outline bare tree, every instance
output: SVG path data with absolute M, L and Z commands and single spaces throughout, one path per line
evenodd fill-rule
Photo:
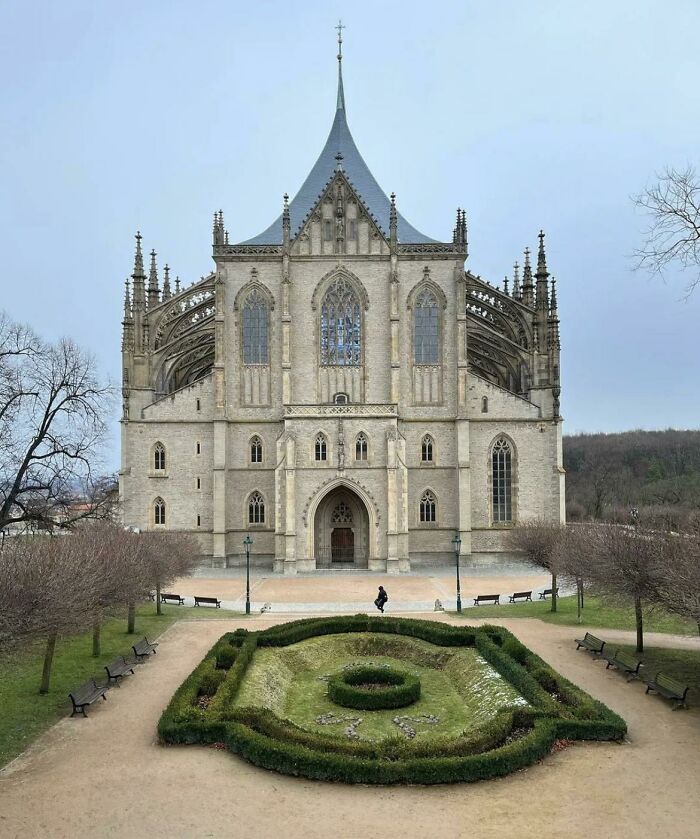
M 200 563 L 200 553 L 198 544 L 195 538 L 187 534 L 170 531 L 148 531 L 140 535 L 143 546 L 143 559 L 146 576 L 151 586 L 155 589 L 157 615 L 162 614 L 161 594 L 163 587 L 183 576 L 191 575 Z
M 40 693 L 48 693 L 55 649 L 58 637 L 85 631 L 92 623 L 98 604 L 96 595 L 99 585 L 97 565 L 83 554 L 79 541 L 70 537 L 35 536 L 31 537 L 17 537 L 8 541 L 0 554 L 0 643 L 6 651 L 42 638 L 46 641 Z
M 660 568 L 660 538 L 653 532 L 634 528 L 615 526 L 599 526 L 595 529 L 588 564 L 588 576 L 593 590 L 603 597 L 625 602 L 632 601 L 634 605 L 637 639 L 636 652 L 643 652 L 643 604 L 651 605 L 658 602 L 658 592 Z
M 13 322 L 4 314 L 0 314 L 0 532 L 13 525 L 33 523 L 43 527 L 70 527 L 78 520 L 96 515 L 108 499 L 104 483 L 95 476 L 106 428 L 104 420 L 114 391 L 99 380 L 93 358 L 66 338 L 53 345 L 43 341 L 27 327 Z M 77 508 L 72 503 L 77 494 L 86 500 Z
M 661 274 L 668 267 L 675 264 L 690 272 L 690 279 L 686 290 L 689 296 L 700 282 L 700 180 L 694 168 L 690 165 L 682 170 L 667 168 L 658 176 L 655 183 L 633 198 L 635 205 L 648 213 L 650 220 L 642 247 L 635 252 L 637 267 L 647 269 L 652 273 Z
M 657 590 L 658 599 L 665 609 L 682 617 L 693 620 L 697 625 L 700 633 L 700 536 L 696 533 L 689 536 L 668 535 L 662 540 Z
M 557 612 L 557 575 L 564 570 L 561 553 L 559 547 L 564 534 L 564 528 L 557 524 L 552 524 L 540 519 L 536 519 L 525 523 L 512 531 L 511 538 L 513 546 L 524 554 L 531 563 L 548 571 L 552 577 L 552 591 L 551 612 Z

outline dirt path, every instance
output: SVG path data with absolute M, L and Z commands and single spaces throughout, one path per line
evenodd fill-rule
M 159 747 L 155 737 L 156 723 L 173 692 L 221 633 L 236 626 L 230 621 L 179 622 L 162 636 L 158 654 L 85 719 L 64 719 L 28 752 L 0 773 L 0 837 L 200 837 L 340 839 L 368 836 L 441 839 L 445 837 L 586 837 L 592 839 L 672 835 L 681 839 L 696 839 L 700 817 L 700 712 L 672 712 L 663 700 L 645 695 L 642 684 L 629 683 L 571 644 L 580 629 L 521 619 L 500 621 L 556 668 L 621 714 L 629 722 L 629 744 L 578 744 L 525 771 L 492 782 L 429 788 L 378 788 L 336 785 L 295 779 L 258 769 L 227 753 L 204 747 Z M 256 629 L 276 622 L 255 618 Z

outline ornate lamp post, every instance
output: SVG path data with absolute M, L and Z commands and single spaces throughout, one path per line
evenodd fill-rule
M 249 534 L 247 534 L 243 542 L 246 554 L 246 603 L 245 612 L 248 616 L 251 610 L 250 609 L 250 547 L 253 543 L 253 540 L 251 539 Z
M 461 544 L 461 539 L 457 531 L 452 541 L 455 553 L 456 569 L 457 602 L 457 612 L 460 613 L 462 612 L 460 578 L 460 568 L 459 563 Z

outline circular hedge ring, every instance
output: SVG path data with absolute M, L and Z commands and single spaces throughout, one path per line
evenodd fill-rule
M 363 710 L 378 710 L 402 708 L 415 702 L 420 698 L 421 689 L 420 680 L 414 675 L 393 668 L 360 665 L 343 671 L 330 677 L 328 683 L 328 696 L 333 702 L 344 707 Z

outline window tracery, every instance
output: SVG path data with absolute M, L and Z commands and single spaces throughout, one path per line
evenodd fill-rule
M 352 524 L 353 520 L 352 509 L 344 502 L 340 502 L 335 508 L 332 514 L 331 522 L 334 524 Z
M 263 444 L 261 438 L 256 435 L 250 440 L 250 463 L 263 463 Z
M 327 461 L 327 442 L 325 437 L 323 434 L 319 434 L 316 439 L 315 444 L 315 461 Z
M 416 364 L 437 364 L 439 360 L 439 313 L 438 302 L 431 289 L 423 289 L 416 299 L 414 311 L 414 360 Z
M 428 523 L 436 521 L 436 511 L 437 501 L 435 495 L 430 490 L 426 490 L 421 498 L 419 508 L 419 517 L 421 522 L 426 522 Z
M 361 309 L 358 297 L 351 284 L 343 277 L 338 277 L 331 285 L 324 296 L 321 308 L 321 333 L 320 344 L 321 364 L 325 366 L 358 366 L 361 361 Z
M 256 287 L 247 295 L 242 311 L 243 360 L 245 364 L 267 364 L 269 356 L 268 351 L 268 305 L 266 300 Z
M 355 447 L 355 459 L 359 461 L 367 461 L 368 451 L 367 439 L 364 433 L 361 432 L 356 438 Z
M 421 461 L 424 463 L 430 463 L 434 462 L 434 439 L 429 435 L 425 435 L 422 440 L 421 445 Z
M 153 508 L 154 514 L 154 524 L 157 526 L 164 526 L 166 523 L 166 506 L 164 500 L 159 497 L 154 500 Z
M 163 472 L 166 470 L 166 453 L 164 445 L 158 441 L 154 446 L 153 453 L 154 471 Z
M 492 450 L 492 514 L 494 523 L 512 523 L 512 448 L 509 442 L 504 438 L 499 438 L 495 443 Z
M 263 496 L 258 491 L 254 491 L 249 498 L 248 507 L 248 518 L 249 524 L 264 524 L 265 520 L 265 504 Z

